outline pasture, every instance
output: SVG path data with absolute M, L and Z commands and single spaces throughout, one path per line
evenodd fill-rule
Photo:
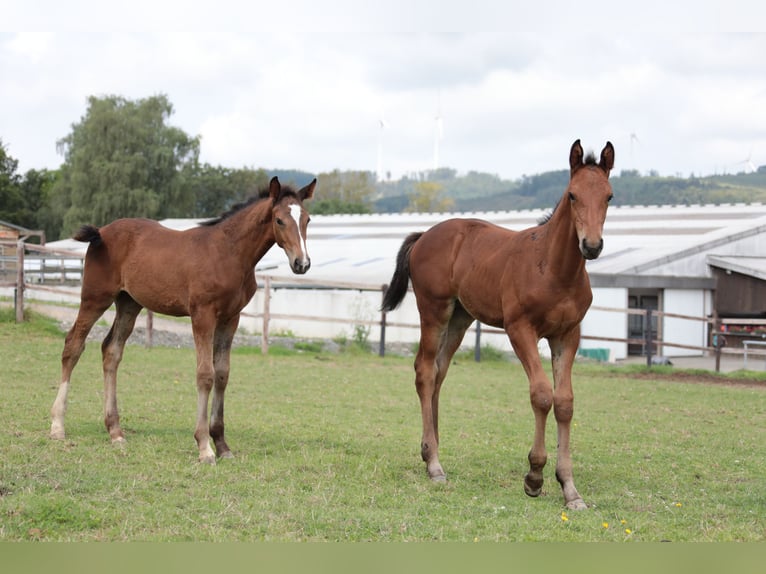
M 449 480 L 444 485 L 429 482 L 420 455 L 421 422 L 411 359 L 358 353 L 271 352 L 265 357 L 253 349 L 234 349 L 227 399 L 227 439 L 236 457 L 211 465 L 199 464 L 193 436 L 196 399 L 193 349 L 127 347 L 119 375 L 118 398 L 127 445 L 112 447 L 102 421 L 103 387 L 99 344 L 89 343 L 75 372 L 69 399 L 66 440 L 49 440 L 49 411 L 58 386 L 63 335 L 54 324 L 40 317 L 18 326 L 5 313 L 0 321 L 0 541 L 707 541 L 763 541 L 766 537 L 766 384 L 742 385 L 673 380 L 664 374 L 576 363 L 573 373 L 575 404 L 571 443 L 577 485 L 589 509 L 565 511 L 561 490 L 554 477 L 556 435 L 552 417 L 548 425 L 548 459 L 542 497 L 527 498 L 522 485 L 534 431 L 526 378 L 520 365 L 503 361 L 476 362 L 458 355 L 446 381 L 441 403 L 441 459 Z

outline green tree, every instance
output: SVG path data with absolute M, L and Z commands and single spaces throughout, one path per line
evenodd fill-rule
M 318 174 L 318 199 L 312 200 L 311 212 L 317 214 L 348 213 L 371 213 L 372 198 L 375 192 L 375 187 L 370 172 L 360 171 L 341 171 L 336 169 L 331 172 Z
M 72 128 L 72 132 L 57 143 L 66 158 L 50 197 L 53 210 L 61 209 L 63 214 L 62 232 L 67 235 L 84 223 L 102 225 L 120 217 L 138 217 L 159 218 L 187 216 L 193 209 L 194 199 L 182 174 L 185 167 L 197 164 L 199 152 L 199 137 L 191 137 L 178 128 L 167 125 L 173 109 L 166 96 L 159 95 L 134 101 L 119 96 L 89 97 L 86 114 Z
M 234 205 L 257 193 L 268 184 L 269 178 L 267 173 L 262 169 L 234 169 L 204 164 L 195 168 L 184 170 L 185 183 L 194 199 L 193 209 L 187 215 L 198 218 L 214 217 L 224 212 Z
M 55 238 L 60 236 L 62 219 L 61 214 L 53 211 L 50 202 L 50 193 L 57 179 L 58 171 L 45 169 L 39 170 L 31 169 L 25 173 L 20 185 L 25 203 L 24 221 L 23 225 L 31 229 L 44 229 L 47 238 Z
M 442 184 L 431 181 L 421 181 L 414 186 L 414 191 L 408 193 L 409 203 L 405 210 L 406 212 L 433 213 L 445 212 L 450 210 L 454 204 L 454 199 L 446 197 L 441 197 L 443 188 Z
M 18 225 L 23 225 L 20 221 L 21 212 L 23 211 L 24 203 L 20 185 L 20 178 L 17 173 L 18 161 L 7 153 L 6 148 L 0 139 L 0 219 Z

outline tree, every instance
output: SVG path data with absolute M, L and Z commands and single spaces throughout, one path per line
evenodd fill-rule
M 318 174 L 318 199 L 312 200 L 311 209 L 312 213 L 319 214 L 346 213 L 370 213 L 372 196 L 375 192 L 375 187 L 370 172 L 362 171 L 346 171 L 342 172 L 336 169 L 331 172 Z
M 1 140 L 0 141 L 0 219 L 12 223 L 19 225 L 23 225 L 20 221 L 20 215 L 24 206 L 23 198 L 20 186 L 20 176 L 16 173 L 18 166 L 18 161 L 8 154 Z
M 440 197 L 443 187 L 441 184 L 430 181 L 423 181 L 416 184 L 413 192 L 408 193 L 409 199 L 409 204 L 405 210 L 406 212 L 435 213 L 449 211 L 454 204 L 454 200 L 446 197 Z
M 235 204 L 257 194 L 261 188 L 265 188 L 269 180 L 268 174 L 262 169 L 255 170 L 246 168 L 238 170 L 207 164 L 184 171 L 185 183 L 194 199 L 193 209 L 186 215 L 197 218 L 204 218 L 217 216 L 230 208 Z
M 193 209 L 194 199 L 180 172 L 198 162 L 199 137 L 191 137 L 181 130 L 166 124 L 174 109 L 165 95 L 158 95 L 132 102 L 120 96 L 90 97 L 86 113 L 77 124 L 73 124 L 71 133 L 57 142 L 66 159 L 52 191 L 51 203 L 63 211 L 63 233 L 67 235 L 83 224 L 102 225 L 120 217 L 137 217 L 160 218 L 187 216 Z
M 19 162 L 8 154 L 0 140 L 0 219 L 28 229 L 36 230 L 44 229 L 47 237 L 56 237 L 60 226 L 60 217 L 53 216 L 48 202 L 48 193 L 56 177 L 56 171 L 30 169 L 23 177 L 15 173 Z
M 25 173 L 20 185 L 25 203 L 24 226 L 33 229 L 44 229 L 46 238 L 55 238 L 60 236 L 62 217 L 52 209 L 50 201 L 50 193 L 57 179 L 58 172 L 44 169 L 40 170 L 31 169 Z

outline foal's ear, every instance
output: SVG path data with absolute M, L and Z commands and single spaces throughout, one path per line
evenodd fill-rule
M 569 160 L 570 166 L 570 177 L 574 175 L 577 170 L 583 165 L 583 157 L 584 153 L 579 138 L 572 145 L 570 152 L 570 156 Z
M 281 190 L 281 186 L 277 176 L 274 176 L 271 180 L 269 186 L 269 198 L 273 201 L 271 202 L 276 202 L 280 194 Z
M 606 173 L 608 177 L 610 172 L 614 165 L 614 156 L 615 154 L 613 146 L 611 142 L 607 141 L 605 146 L 601 153 L 599 165 Z
M 300 190 L 299 189 L 298 196 L 300 197 L 301 201 L 312 198 L 317 181 L 315 177 L 312 182 Z

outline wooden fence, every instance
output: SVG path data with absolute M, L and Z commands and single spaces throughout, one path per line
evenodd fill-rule
M 592 306 L 591 310 L 643 316 L 643 338 L 604 337 L 593 335 L 582 335 L 583 340 L 624 343 L 628 345 L 641 345 L 646 359 L 647 366 L 651 366 L 660 349 L 675 348 L 698 351 L 702 354 L 714 355 L 716 359 L 716 371 L 720 369 L 721 354 L 741 356 L 748 350 L 725 347 L 726 336 L 731 335 L 724 329 L 728 320 L 715 317 L 699 317 L 654 310 Z M 16 321 L 23 321 L 25 291 L 32 289 L 72 295 L 71 291 L 61 289 L 62 285 L 80 284 L 83 254 L 33 245 L 19 241 L 16 245 L 15 277 L 0 276 L 0 286 L 14 286 L 15 292 Z M 269 327 L 271 320 L 313 321 L 331 323 L 348 323 L 350 318 L 322 315 L 306 315 L 274 313 L 269 309 L 272 289 L 329 289 L 381 293 L 381 299 L 387 285 L 374 285 L 340 281 L 336 282 L 318 281 L 303 277 L 296 277 L 289 280 L 259 273 L 258 277 L 263 294 L 263 311 L 254 314 L 243 312 L 243 316 L 261 320 L 262 352 L 268 353 Z M 700 322 L 707 324 L 708 345 L 699 346 L 676 343 L 664 340 L 661 329 L 655 334 L 651 326 L 653 317 L 661 318 L 665 317 Z M 370 320 L 353 319 L 353 323 L 372 329 L 379 329 L 379 355 L 385 355 L 387 329 L 393 327 L 419 329 L 419 323 L 393 322 L 381 311 L 379 318 Z M 474 354 L 477 361 L 481 359 L 481 338 L 483 334 L 505 334 L 502 330 L 483 326 L 477 321 L 472 329 L 475 335 Z M 152 336 L 153 315 L 150 311 L 147 316 L 147 340 L 151 342 Z M 750 349 L 750 354 L 764 356 L 766 350 Z

